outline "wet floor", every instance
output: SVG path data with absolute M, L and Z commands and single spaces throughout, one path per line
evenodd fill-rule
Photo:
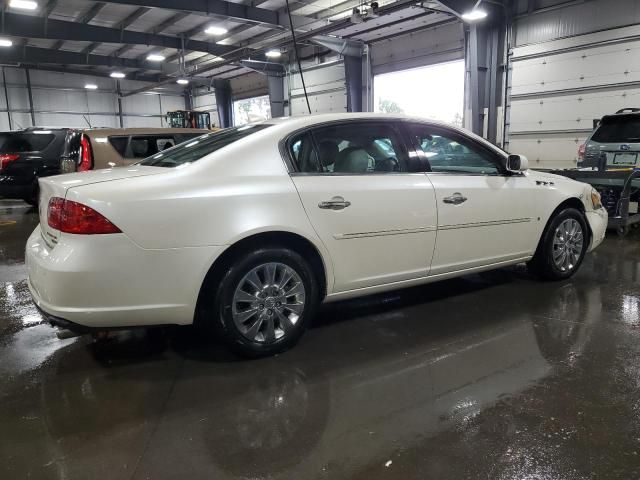
M 588 258 L 575 278 L 563 283 L 541 283 L 515 268 L 328 306 L 295 349 L 277 357 L 254 361 L 239 360 L 218 345 L 210 345 L 187 327 L 123 333 L 102 344 L 83 337 L 59 340 L 30 303 L 23 261 L 23 243 L 37 222 L 35 210 L 0 200 L 0 478 L 13 479 L 413 479 L 640 479 L 640 234 L 622 240 L 612 236 Z

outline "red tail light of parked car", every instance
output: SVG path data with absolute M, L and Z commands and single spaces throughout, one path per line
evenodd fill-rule
M 102 215 L 91 208 L 85 205 L 58 197 L 54 197 L 49 200 L 47 220 L 50 227 L 65 233 L 80 234 L 104 234 L 121 233 L 121 230 Z

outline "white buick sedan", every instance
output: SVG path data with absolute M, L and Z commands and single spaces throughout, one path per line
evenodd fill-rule
M 575 273 L 587 252 L 602 243 L 608 219 L 597 192 L 587 185 L 566 178 L 528 170 L 526 157 L 508 154 L 467 131 L 436 123 L 398 116 L 366 114 L 331 114 L 269 121 L 208 134 L 155 155 L 133 166 L 41 178 L 40 224 L 30 237 L 26 249 L 30 289 L 36 304 L 54 324 L 84 330 L 167 324 L 196 324 L 214 328 L 232 349 L 249 356 L 269 355 L 289 348 L 300 338 L 321 303 L 411 286 L 525 262 L 542 279 L 566 279 Z

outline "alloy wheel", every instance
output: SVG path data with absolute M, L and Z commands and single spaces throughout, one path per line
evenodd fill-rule
M 555 265 L 560 271 L 565 272 L 573 270 L 579 261 L 583 250 L 584 240 L 583 229 L 579 222 L 573 218 L 569 218 L 561 222 L 555 230 L 553 244 L 553 261 Z
M 250 341 L 269 344 L 278 341 L 294 329 L 302 314 L 305 304 L 305 287 L 299 274 L 293 268 L 283 263 L 271 262 L 256 266 L 242 278 L 235 289 L 232 305 L 232 314 L 233 320 L 240 333 Z

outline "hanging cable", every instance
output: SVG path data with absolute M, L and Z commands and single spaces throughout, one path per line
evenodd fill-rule
M 287 11 L 291 30 L 292 37 L 294 48 L 294 54 L 296 59 L 303 88 L 305 98 L 309 114 L 312 114 L 308 97 L 305 83 L 300 59 L 298 53 L 298 47 L 295 34 L 291 13 L 289 4 L 289 0 L 285 0 L 286 2 Z

